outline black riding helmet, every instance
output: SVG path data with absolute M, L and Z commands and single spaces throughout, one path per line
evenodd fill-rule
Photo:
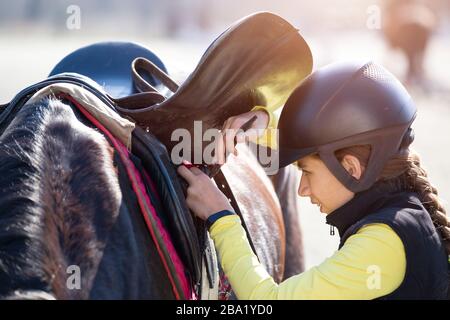
M 291 94 L 282 111 L 279 122 L 279 155 L 280 167 L 283 167 L 305 156 L 316 153 L 341 183 L 353 192 L 364 191 L 373 185 L 387 161 L 399 151 L 405 133 L 411 134 L 410 126 L 416 116 L 416 108 L 409 94 L 399 81 L 387 70 L 372 62 L 367 63 L 335 63 L 322 68 L 312 74 Z M 359 181 L 348 173 L 335 156 L 335 151 L 355 145 L 371 145 L 371 154 L 366 169 Z

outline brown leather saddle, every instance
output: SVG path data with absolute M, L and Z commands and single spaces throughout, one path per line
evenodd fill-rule
M 135 55 L 136 59 L 131 61 L 132 73 L 129 68 L 131 58 L 126 51 L 120 52 L 114 48 L 115 44 L 104 46 L 103 59 L 107 58 L 107 62 L 92 60 L 91 52 L 99 49 L 94 47 L 78 50 L 64 59 L 56 66 L 51 75 L 72 71 L 86 75 L 104 87 L 115 104 L 117 112 L 130 118 L 140 126 L 147 129 L 163 143 L 170 154 L 174 145 L 179 141 L 171 141 L 171 134 L 176 129 L 187 129 L 193 137 L 194 129 L 194 121 L 202 121 L 202 133 L 211 128 L 221 128 L 225 120 L 232 116 L 249 111 L 255 106 L 277 107 L 283 105 L 292 91 L 312 71 L 312 55 L 309 47 L 298 31 L 289 23 L 277 15 L 266 12 L 260 12 L 246 17 L 236 22 L 220 35 L 208 48 L 195 69 L 181 86 L 171 80 L 159 59 L 152 59 L 145 55 Z M 205 149 L 203 142 L 201 146 L 192 146 L 192 151 L 195 147 Z M 183 157 L 195 164 L 194 158 Z M 115 82 L 118 87 L 127 89 L 115 90 Z
M 48 85 L 61 82 L 79 85 L 92 92 L 103 102 L 138 125 L 133 132 L 131 153 L 138 158 L 155 182 L 157 191 L 163 202 L 165 219 L 176 247 L 180 249 L 180 256 L 192 276 L 194 283 L 198 283 L 201 275 L 201 262 L 204 250 L 203 235 L 198 233 L 197 223 L 190 213 L 185 202 L 183 187 L 169 155 L 176 142 L 171 141 L 171 133 L 176 129 L 185 128 L 193 135 L 194 121 L 202 121 L 202 131 L 212 128 L 219 129 L 228 117 L 249 111 L 255 106 L 277 107 L 283 105 L 292 91 L 312 71 L 312 57 L 308 45 L 293 26 L 279 16 L 265 12 L 251 15 L 240 20 L 225 31 L 209 46 L 195 69 L 185 82 L 180 86 L 170 79 L 162 62 L 153 52 L 137 44 L 120 42 L 101 43 L 82 48 L 68 55 L 53 69 L 48 79 L 24 89 L 9 104 L 0 107 L 0 135 L 20 108 L 35 92 Z M 213 174 L 219 168 L 210 168 Z

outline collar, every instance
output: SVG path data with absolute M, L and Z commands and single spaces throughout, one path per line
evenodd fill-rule
M 381 185 L 375 185 L 369 189 L 355 194 L 355 196 L 345 204 L 326 216 L 326 223 L 337 228 L 339 232 L 340 237 L 342 237 L 348 228 L 366 216 L 376 211 L 384 205 L 389 196 L 389 191 Z

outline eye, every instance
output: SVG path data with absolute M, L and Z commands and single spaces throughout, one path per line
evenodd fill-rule
M 312 173 L 307 170 L 301 169 L 303 170 L 301 170 L 303 175 L 310 175 L 308 174 Z

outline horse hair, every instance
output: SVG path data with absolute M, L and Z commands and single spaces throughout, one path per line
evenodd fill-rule
M 113 151 L 103 136 L 94 129 L 81 125 L 70 106 L 58 100 L 47 98 L 35 103 L 25 104 L 0 137 L 0 297 L 24 290 L 42 291 L 60 299 L 82 299 L 87 298 L 95 276 L 110 229 L 119 211 L 121 195 L 116 172 L 112 159 Z M 80 286 L 70 286 L 70 277 L 69 266 L 77 266 L 81 271 Z

